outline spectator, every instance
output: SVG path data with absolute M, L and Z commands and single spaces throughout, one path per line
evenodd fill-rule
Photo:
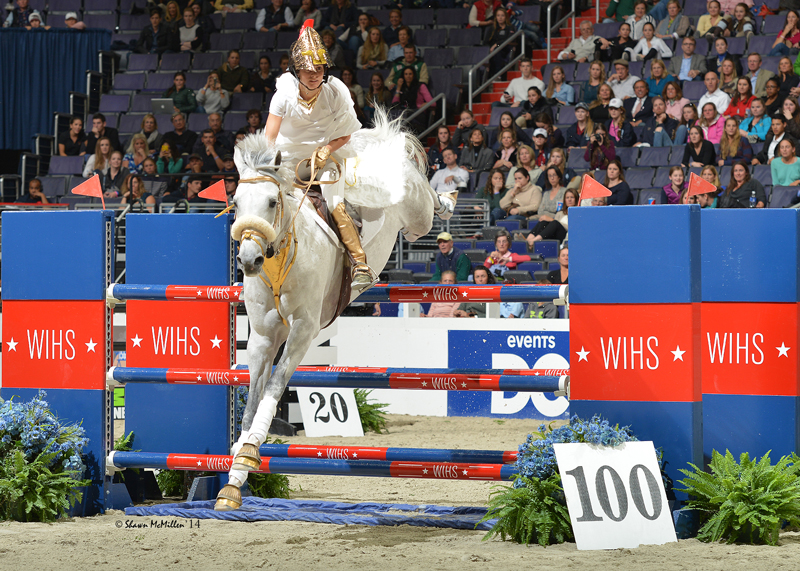
M 384 67 L 388 54 L 388 48 L 384 40 L 378 27 L 371 27 L 368 36 L 363 46 L 360 47 L 357 54 L 356 62 L 359 69 L 375 69 Z M 415 58 L 416 49 L 412 50 Z M 394 66 L 391 71 L 396 71 Z
M 249 109 L 246 115 L 247 126 L 245 127 L 247 134 L 255 134 L 263 128 L 264 122 L 260 109 Z M 228 151 L 232 152 L 235 146 L 235 138 L 230 132 L 226 132 L 221 129 L 222 118 L 217 115 L 219 117 L 220 129 L 218 133 L 215 129 L 215 135 L 218 139 Z M 223 142 L 220 138 L 220 133 L 224 133 L 223 138 L 228 140 Z M 211 119 L 209 116 L 209 123 L 211 123 Z M 209 125 L 210 128 L 214 129 L 214 127 Z
M 201 156 L 197 154 L 192 154 L 188 160 L 188 164 L 186 167 L 186 172 L 188 173 L 199 174 L 205 172 L 203 165 L 203 160 Z M 184 186 L 188 180 L 188 175 L 183 180 Z
M 575 98 L 574 88 L 566 82 L 566 77 L 562 66 L 554 66 L 551 72 L 545 96 L 547 100 L 548 104 L 573 105 Z
M 525 315 L 525 304 L 518 302 L 500 302 L 499 307 L 500 305 L 499 318 L 523 318 Z M 503 284 L 512 284 L 517 283 L 513 280 L 504 280 Z
M 703 56 L 694 53 L 696 45 L 696 40 L 691 37 L 684 37 L 681 44 L 682 53 L 671 58 L 668 68 L 668 72 L 675 77 L 682 81 L 691 81 L 698 77 L 703 77 L 707 70 L 706 62 Z
M 402 11 L 397 9 L 391 9 L 389 15 L 389 24 L 383 31 L 383 36 L 388 46 L 393 46 L 400 41 L 399 37 L 400 31 L 403 28 L 402 23 Z M 410 29 L 406 28 L 409 32 L 410 35 Z
M 149 148 L 147 143 L 147 139 L 141 134 L 133 134 L 123 160 L 123 166 L 128 169 L 131 173 L 138 174 L 142 174 L 142 162 L 147 158 L 154 155 Z
M 446 149 L 452 149 L 456 154 L 457 159 L 459 154 L 452 144 L 450 129 L 446 126 L 442 125 L 437 128 L 437 140 L 435 144 L 430 147 L 428 154 L 429 177 L 444 166 L 443 153 Z M 381 80 L 381 86 L 383 85 Z
M 542 189 L 531 182 L 529 172 L 525 169 L 517 169 L 514 175 L 515 186 L 508 191 L 500 202 L 500 207 L 493 210 L 492 217 L 497 221 L 506 219 L 523 221 L 527 220 L 529 215 L 535 214 L 539 209 L 542 199 Z
M 733 62 L 730 58 L 725 58 L 720 67 L 720 90 L 727 94 L 729 97 L 733 97 L 737 92 L 737 88 L 739 77 L 737 75 L 735 66 Z M 741 78 L 748 81 L 747 78 Z
M 702 107 L 702 115 L 698 124 L 702 127 L 705 139 L 713 144 L 719 144 L 721 140 L 724 129 L 724 117 L 719 113 L 712 102 L 707 102 Z
M 538 87 L 533 86 L 528 89 L 528 99 L 521 105 L 522 110 L 516 118 L 514 123 L 519 127 L 525 129 L 534 123 L 534 118 L 543 113 L 550 115 L 552 118 L 552 111 L 550 107 L 542 96 L 542 93 Z
M 203 7 L 198 3 L 196 2 L 190 5 L 195 16 L 195 20 L 200 26 L 206 36 L 209 37 L 213 33 L 218 31 L 213 21 L 209 15 L 210 11 L 203 13 Z
M 499 138 L 500 145 L 498 149 L 495 153 L 495 161 L 493 168 L 502 170 L 506 174 L 513 166 L 517 159 L 516 152 L 516 135 L 513 129 L 503 129 Z
M 203 168 L 205 172 L 212 172 L 221 171 L 224 166 L 221 156 L 225 154 L 225 150 L 217 140 L 213 130 L 209 128 L 202 131 L 201 138 L 201 142 L 203 149 L 200 153 L 198 153 L 203 163 Z
M 522 76 L 512 79 L 503 94 L 500 101 L 494 103 L 493 106 L 506 107 L 508 106 L 515 107 L 523 106 L 529 100 L 531 87 L 538 87 L 540 95 L 545 89 L 544 82 L 533 75 L 531 58 L 523 57 L 520 60 L 519 69 Z
M 355 82 L 355 71 L 350 67 L 345 67 L 342 71 L 341 76 L 342 82 L 348 87 L 359 107 L 363 108 L 365 105 L 365 100 L 363 88 L 359 84 Z
M 209 74 L 206 85 L 199 90 L 195 98 L 198 106 L 197 108 L 198 112 L 204 112 L 209 114 L 222 112 L 230 106 L 230 92 L 222 87 L 218 72 L 214 71 Z M 241 88 L 238 84 L 236 88 Z
M 771 50 L 767 56 L 793 55 L 799 52 L 798 47 L 800 47 L 800 18 L 795 10 L 789 10 L 786 15 L 783 31 L 776 37 Z
M 328 29 L 323 31 L 320 35 L 324 44 L 333 63 L 333 67 L 341 69 L 347 65 L 342 47 L 337 43 L 334 33 Z M 288 67 L 289 59 L 285 54 L 281 59 L 281 65 L 285 61 L 287 67 Z M 281 73 L 286 72 L 282 68 Z
M 716 152 L 712 143 L 705 140 L 702 127 L 696 124 L 689 129 L 689 142 L 686 144 L 683 159 L 681 164 L 684 168 L 689 167 L 702 167 L 708 165 L 714 165 L 716 162 Z
M 748 67 L 749 71 L 746 76 L 751 80 L 752 88 L 754 94 L 759 97 L 763 97 L 766 93 L 766 82 L 775 75 L 773 72 L 761 68 L 762 60 L 761 55 L 757 53 L 753 53 L 748 56 Z
M 631 28 L 631 35 L 634 40 L 640 40 L 644 35 L 644 26 L 647 24 L 651 24 L 654 33 L 656 23 L 657 23 L 653 16 L 646 14 L 646 4 L 645 0 L 635 0 L 634 5 L 634 13 L 627 18 L 626 22 Z
M 532 167 L 541 169 L 548 161 L 550 152 L 550 148 L 548 145 L 548 135 L 546 130 L 540 128 L 534 129 L 533 138 L 534 146 L 530 147 L 532 155 Z M 513 174 L 509 170 L 509 175 Z
M 531 171 L 531 178 L 537 186 L 543 188 L 547 185 L 546 169 L 552 166 L 556 168 L 560 171 L 562 180 L 570 187 L 578 188 L 580 181 L 580 177 L 576 177 L 575 170 L 566 167 L 567 162 L 563 149 L 559 148 L 553 148 L 550 152 L 549 158 L 546 164 L 541 168 Z
M 603 62 L 611 62 L 630 57 L 630 53 L 637 43 L 631 36 L 631 29 L 630 25 L 626 23 L 622 23 L 619 27 L 618 35 L 611 39 L 606 39 L 599 36 L 595 41 L 595 58 Z
M 509 22 L 508 12 L 504 9 L 499 9 L 495 11 L 491 28 L 488 29 L 484 40 L 483 45 L 488 46 L 490 53 L 493 53 L 517 31 Z M 489 74 L 493 76 L 497 74 L 509 61 L 519 46 L 516 41 L 510 43 L 503 48 L 489 60 Z
M 681 134 L 678 133 L 679 123 L 666 113 L 666 105 L 664 101 L 661 97 L 654 97 L 652 101 L 653 109 L 653 116 L 645 120 L 641 134 L 640 143 L 645 143 L 652 147 L 660 147 L 682 145 L 686 143 L 686 132 L 685 127 Z
M 384 77 L 378 72 L 374 72 L 370 81 L 370 88 L 365 96 L 365 105 L 364 110 L 369 120 L 372 120 L 376 106 L 389 107 L 391 103 L 392 95 L 390 91 L 384 84 Z M 449 129 L 448 136 L 449 138 Z
M 164 11 L 163 22 L 164 26 L 168 28 L 173 32 L 176 32 L 178 27 L 178 23 L 181 18 L 181 11 L 178 4 L 175 0 L 171 0 L 166 3 L 166 7 Z
M 197 101 L 193 90 L 186 87 L 186 77 L 184 72 L 179 71 L 174 74 L 173 85 L 163 95 L 163 97 L 172 99 L 175 112 L 179 112 L 187 114 L 195 112 L 197 105 Z M 211 80 L 211 76 L 209 76 L 209 83 Z
M 236 178 L 231 176 L 226 176 L 224 180 L 225 180 L 226 193 L 228 197 L 230 203 L 232 201 L 235 195 L 238 184 Z
M 85 30 L 86 28 L 85 23 L 78 20 L 77 12 L 68 12 L 65 16 L 65 25 L 67 29 L 78 30 Z
M 230 94 L 245 92 L 249 90 L 249 74 L 247 70 L 239 65 L 240 59 L 240 55 L 238 50 L 231 50 L 228 54 L 227 62 L 215 71 L 219 80 L 219 86 Z
M 173 192 L 163 198 L 163 203 L 173 203 L 181 200 L 185 200 L 190 203 L 205 203 L 207 200 L 198 196 L 203 187 L 203 178 L 196 175 L 190 175 L 188 178 L 185 191 L 179 190 Z
M 451 234 L 447 232 L 441 232 L 437 237 L 437 244 L 439 251 L 436 255 L 435 260 L 435 269 L 430 281 L 437 282 L 441 280 L 444 272 L 453 272 L 457 281 L 467 281 L 471 267 L 471 263 L 467 255 L 454 247 L 453 238 Z
M 178 37 L 176 33 L 167 26 L 162 24 L 161 10 L 157 8 L 150 9 L 150 25 L 145 27 L 141 32 L 137 42 L 135 52 L 142 54 L 155 53 L 159 55 L 168 52 L 175 52 L 179 51 Z
M 500 0 L 476 0 L 472 5 L 469 12 L 468 19 L 469 27 L 486 27 L 492 25 L 495 11 L 503 9 Z
M 123 155 L 121 151 L 113 151 L 109 162 L 109 166 L 106 172 L 100 175 L 101 186 L 105 196 L 108 197 L 120 196 L 120 190 L 130 174 L 130 171 L 122 165 L 123 161 Z
M 260 11 L 257 17 L 256 21 L 255 30 L 262 32 L 288 30 L 294 23 L 294 17 L 290 7 L 284 4 L 284 0 L 271 0 L 271 4 Z
M 689 195 L 689 191 L 688 187 L 684 189 L 679 198 L 679 204 L 683 205 L 696 204 L 698 203 L 697 196 L 695 195 Z
M 597 99 L 589 105 L 589 116 L 594 123 L 604 123 L 610 119 L 610 103 L 612 99 L 615 99 L 614 94 L 611 88 L 608 84 L 604 84 L 599 87 L 598 92 Z
M 41 14 L 37 11 L 33 10 L 30 15 L 28 19 L 29 24 L 25 29 L 41 29 L 48 30 L 52 27 L 48 26 L 44 26 Z
M 785 99 L 780 97 L 779 95 L 780 84 L 777 78 L 774 77 L 766 82 L 766 95 L 762 99 L 764 103 L 766 115 L 771 117 L 777 113 L 782 112 L 782 106 Z
M 470 145 L 462 150 L 461 156 L 459 160 L 459 165 L 469 172 L 479 173 L 490 169 L 495 161 L 493 151 L 485 146 L 485 142 L 483 132 L 478 129 L 474 129 L 470 135 Z
M 693 103 L 690 102 L 684 106 L 676 134 L 674 139 L 676 143 L 681 144 L 688 141 L 688 132 L 691 127 L 697 125 L 699 122 L 699 116 L 696 108 Z
M 561 208 L 566 190 L 561 171 L 553 165 L 545 169 L 544 174 L 547 180 L 543 190 L 540 202 L 539 207 L 535 213 L 531 213 L 528 217 L 528 221 L 542 221 L 549 222 L 553 221 L 556 214 Z
M 683 96 L 683 93 L 678 81 L 677 80 L 668 82 L 663 91 L 662 96 L 666 104 L 666 111 L 669 116 L 676 120 L 680 121 L 683 115 L 683 108 L 691 102 Z
M 269 104 L 269 99 L 275 91 L 275 79 L 271 72 L 271 61 L 268 56 L 262 55 L 259 59 L 259 68 L 250 75 L 250 91 L 263 94 L 268 98 L 267 103 L 267 108 Z
M 157 172 L 160 174 L 168 173 L 173 174 L 177 174 L 183 171 L 183 160 L 180 155 L 172 144 L 166 141 L 161 147 L 158 158 L 156 162 Z
M 392 66 L 389 74 L 384 83 L 389 90 L 394 89 L 397 79 L 406 67 L 413 67 L 416 75 L 420 83 L 427 85 L 429 82 L 429 72 L 425 63 L 416 57 L 416 48 L 412 45 L 407 45 L 404 49 L 404 55 L 403 59 Z
M 664 186 L 662 190 L 662 203 L 669 204 L 680 204 L 680 196 L 688 187 L 688 183 L 685 182 L 685 177 L 683 167 L 679 166 L 672 166 L 669 171 L 669 175 L 670 183 Z
M 83 127 L 83 120 L 77 116 L 73 116 L 70 121 L 70 125 L 69 130 L 60 134 L 58 140 L 58 152 L 59 156 L 75 156 L 84 155 L 83 144 L 87 137 Z
M 714 39 L 723 35 L 729 27 L 731 23 L 730 18 L 721 12 L 720 3 L 716 0 L 710 0 L 707 4 L 708 14 L 702 16 L 698 19 L 696 34 L 697 37 L 705 37 L 710 42 Z
M 548 139 L 547 146 L 550 148 L 561 147 L 565 147 L 565 140 L 561 130 L 554 127 L 552 115 L 545 113 L 541 113 L 534 118 L 535 124 L 535 128 L 540 129 L 544 129 L 548 134 Z
M 126 177 L 120 190 L 121 198 L 120 205 L 131 204 L 141 201 L 147 206 L 149 211 L 153 212 L 156 201 L 155 197 L 150 193 L 146 191 L 142 177 L 136 174 L 131 174 Z
M 630 118 L 630 123 L 634 128 L 644 121 L 653 116 L 652 99 L 648 94 L 649 92 L 648 84 L 643 80 L 637 80 L 634 85 L 634 96 L 624 101 L 623 105 L 627 114 Z
M 589 65 L 589 79 L 582 85 L 582 102 L 583 102 L 591 106 L 598 98 L 598 91 L 600 86 L 606 83 L 605 66 L 599 61 L 595 61 Z
M 629 74 L 629 64 L 627 60 L 619 59 L 614 62 L 615 73 L 609 77 L 609 84 L 614 92 L 614 96 L 623 100 L 634 96 L 634 85 L 640 78 Z
M 112 150 L 110 139 L 106 137 L 102 137 L 96 142 L 95 149 L 96 152 L 89 157 L 84 167 L 82 174 L 86 178 L 90 178 L 96 170 L 101 174 L 107 170 Z
M 10 9 L 7 17 L 3 24 L 3 27 L 8 28 L 24 28 L 30 26 L 30 18 L 34 11 L 29 6 L 29 0 L 16 0 L 16 7 Z
M 723 37 L 715 39 L 714 48 L 716 54 L 706 60 L 707 71 L 713 71 L 721 75 L 721 68 L 722 64 L 727 57 L 729 59 L 734 63 L 736 75 L 741 75 L 742 71 L 742 67 L 739 57 L 729 53 L 728 50 L 728 41 Z
M 739 3 L 734 8 L 729 30 L 725 30 L 725 34 L 734 37 L 744 37 L 748 39 L 754 34 L 756 25 L 751 15 L 748 5 L 743 3 Z
M 370 23 L 370 17 L 364 12 L 359 12 L 356 23 L 350 27 L 340 36 L 350 51 L 355 53 L 366 41 L 369 35 Z M 399 56 L 402 57 L 402 49 Z
M 624 147 L 632 147 L 638 141 L 630 122 L 626 122 L 626 111 L 621 100 L 615 98 L 610 101 L 609 108 L 610 119 L 605 125 L 611 138 L 615 141 L 615 146 Z
M 28 191 L 17 199 L 15 203 L 24 204 L 49 204 L 49 201 L 43 192 L 41 180 L 37 178 L 32 178 L 28 184 Z
M 593 26 L 591 22 L 585 20 L 580 23 L 580 36 L 571 41 L 569 45 L 558 56 L 558 60 L 565 61 L 588 62 L 594 59 L 596 50 L 595 41 L 600 39 L 593 34 Z
M 571 189 L 564 190 L 563 205 L 550 220 L 540 216 L 538 223 L 533 228 L 526 238 L 528 245 L 528 251 L 532 252 L 536 241 L 556 239 L 560 242 L 567 238 L 568 224 L 568 209 L 577 205 L 579 200 L 579 194 L 577 190 Z
M 765 138 L 765 142 L 763 148 L 755 157 L 753 164 L 771 164 L 774 157 L 779 156 L 779 143 L 785 139 L 792 139 L 796 146 L 796 141 L 785 131 L 787 121 L 784 115 L 780 114 L 776 114 L 771 117 L 771 122 L 770 129 Z
M 708 103 L 712 103 L 716 109 L 717 113 L 721 114 L 725 112 L 730 104 L 731 97 L 719 89 L 719 80 L 715 72 L 707 72 L 704 81 L 707 91 L 700 99 L 698 107 L 702 109 Z
M 800 183 L 800 161 L 796 155 L 796 149 L 794 141 L 787 139 L 783 139 L 779 145 L 780 158 L 771 162 L 771 166 L 772 184 L 776 186 L 798 186 Z
M 559 252 L 558 258 L 559 268 L 549 272 L 547 278 L 551 284 L 568 284 L 569 264 L 568 251 L 568 247 L 564 246 Z
M 515 124 L 515 119 L 511 112 L 506 111 L 501 114 L 498 128 L 494 131 L 489 133 L 487 144 L 495 153 L 500 147 L 500 135 L 504 129 L 510 129 L 515 132 L 516 140 L 533 146 L 533 141 L 530 135 L 529 135 Z
M 495 210 L 500 208 L 500 202 L 505 196 L 508 190 L 505 183 L 506 178 L 503 172 L 499 169 L 493 168 L 489 173 L 485 186 L 477 191 L 476 198 L 487 200 L 490 214 L 490 224 L 494 225 L 496 222 L 493 215 Z M 517 166 L 512 170 L 516 171 Z M 481 208 L 476 206 L 476 210 Z
M 766 194 L 763 186 L 757 179 L 751 178 L 748 167 L 743 161 L 737 161 L 733 165 L 730 182 L 719 198 L 718 208 L 753 208 L 752 202 L 755 202 L 754 208 L 764 208 L 766 204 Z
M 649 97 L 662 96 L 665 88 L 668 83 L 676 81 L 674 77 L 671 75 L 666 74 L 666 64 L 660 59 L 655 59 L 651 61 L 650 67 L 651 69 L 650 78 L 645 80 L 648 87 L 648 93 Z
M 514 173 L 519 169 L 524 169 L 530 172 L 533 180 L 533 173 L 542 171 L 535 166 L 535 152 L 533 148 L 528 145 L 522 144 L 518 146 L 516 163 L 508 172 L 505 176 L 505 189 L 512 189 L 515 183 L 514 178 Z M 500 205 L 498 204 L 492 207 L 494 208 Z M 493 169 L 493 172 L 500 169 Z M 540 153 L 542 156 L 546 153 Z
M 221 172 L 226 173 L 238 173 L 237 169 L 235 165 L 234 158 L 232 154 L 228 153 L 222 157 L 223 165 Z
M 517 254 L 510 251 L 511 237 L 506 229 L 497 232 L 495 239 L 495 249 L 487 258 L 484 263 L 484 267 L 490 268 L 488 270 L 496 276 L 501 276 L 509 269 L 514 270 L 519 263 L 531 260 L 530 256 Z
M 667 4 L 668 17 L 661 20 L 656 27 L 656 37 L 661 39 L 674 38 L 676 41 L 689 35 L 691 31 L 691 22 L 687 16 L 680 14 L 681 8 L 680 3 L 676 0 L 670 0 Z
M 83 144 L 82 154 L 94 154 L 97 141 L 103 137 L 109 138 L 113 150 L 121 150 L 122 146 L 119 139 L 119 135 L 117 130 L 106 125 L 106 117 L 101 113 L 95 113 L 92 118 L 92 130 L 87 136 Z
M 729 106 L 725 111 L 724 115 L 730 117 L 735 117 L 739 120 L 742 120 L 748 116 L 749 112 L 750 104 L 756 99 L 751 90 L 751 83 L 746 77 L 740 77 L 737 82 L 737 91 L 731 99 Z
M 350 0 L 334 0 L 331 4 L 328 12 L 329 22 L 329 28 L 334 35 L 341 35 L 347 29 L 354 25 L 358 19 L 358 11 L 356 7 L 350 4 Z
M 586 146 L 594 131 L 595 125 L 589 117 L 588 106 L 584 103 L 578 103 L 575 107 L 574 113 L 576 117 L 576 122 L 567 129 L 565 145 L 569 148 Z
M 449 193 L 460 189 L 462 190 L 466 188 L 469 181 L 469 173 L 465 170 L 457 165 L 457 156 L 455 150 L 451 148 L 446 148 L 442 154 L 444 165 L 443 169 L 438 169 L 434 174 L 430 182 L 431 187 L 438 193 Z
M 186 7 L 183 12 L 183 24 L 178 27 L 178 33 L 181 52 L 202 52 L 208 50 L 210 46 L 210 40 L 209 36 L 196 20 L 194 13 L 191 7 Z
M 779 71 L 775 78 L 779 80 L 780 84 L 779 97 L 783 97 L 783 98 L 791 96 L 798 97 L 800 94 L 800 87 L 798 87 L 800 79 L 794 72 L 790 58 L 784 56 L 779 61 Z
M 172 122 L 173 130 L 164 135 L 164 142 L 169 141 L 180 154 L 190 153 L 197 139 L 197 134 L 190 130 L 186 129 L 186 123 L 185 116 L 181 113 L 175 113 L 172 117 Z
M 389 47 L 387 58 L 387 61 L 392 62 L 399 62 L 404 56 L 406 46 L 413 45 L 411 40 L 412 36 L 411 30 L 406 26 L 401 26 L 397 33 L 399 41 Z M 418 47 L 416 50 L 416 56 L 420 55 Z
M 318 9 L 314 0 L 301 0 L 301 4 L 293 19 L 291 27 L 299 29 L 307 19 L 311 19 L 314 21 L 313 28 L 318 31 L 321 29 L 322 23 L 322 12 Z
M 615 159 L 609 162 L 606 171 L 605 179 L 603 183 L 612 193 L 607 199 L 607 205 L 633 205 L 633 196 L 630 188 L 625 179 L 622 165 L 620 159 Z
M 791 96 L 784 99 L 782 112 L 786 120 L 786 131 L 796 142 L 800 137 L 800 111 L 797 99 Z
M 771 118 L 765 116 L 765 108 L 763 103 L 760 99 L 755 99 L 751 102 L 750 111 L 750 116 L 743 121 L 739 126 L 741 136 L 748 138 L 749 143 L 764 142 L 771 125 Z
M 624 22 L 629 16 L 633 14 L 633 0 L 611 0 L 606 10 L 605 14 L 607 19 L 613 19 L 619 22 Z
M 241 128 L 236 132 L 235 137 L 234 146 L 240 142 L 246 137 L 248 133 L 247 128 Z
M 584 153 L 584 158 L 589 164 L 591 169 L 599 169 L 604 170 L 610 162 L 616 158 L 616 154 L 613 139 L 609 136 L 605 125 L 601 124 L 597 124 Z
M 145 136 L 147 140 L 148 147 L 152 149 L 160 149 L 163 137 L 159 132 L 156 119 L 154 115 L 149 113 L 143 117 L 139 133 Z
M 715 166 L 708 165 L 703 167 L 700 173 L 701 178 L 702 178 L 716 187 L 716 191 L 709 193 L 714 196 L 714 209 L 716 206 L 716 197 L 722 190 L 720 180 Z
M 399 105 L 399 109 L 412 110 L 416 110 L 433 99 L 426 85 L 418 81 L 414 67 L 408 66 L 403 69 L 402 77 L 398 78 L 396 91 L 392 101 L 394 105 Z M 408 125 L 418 132 L 422 130 L 427 124 L 431 108 L 415 119 Z M 436 107 L 435 103 L 431 106 Z
M 469 140 L 471 139 L 471 133 L 476 129 L 480 131 L 485 141 L 487 135 L 485 126 L 476 122 L 472 111 L 467 108 L 465 108 L 461 113 L 459 122 L 453 136 L 452 144 L 457 148 L 463 144 L 467 145 Z
M 465 302 L 459 304 L 458 308 L 454 311 L 454 317 L 473 317 L 482 318 L 486 317 L 486 303 Z M 495 280 L 493 275 L 489 273 L 488 269 L 483 266 L 477 266 L 472 270 L 473 279 L 473 283 L 477 285 L 482 285 L 495 284 Z
M 441 318 L 456 317 L 455 312 L 460 305 L 460 301 L 451 302 L 439 301 L 435 301 L 431 303 L 427 314 L 421 312 L 419 317 Z M 455 271 L 442 271 L 440 284 L 444 285 L 453 285 L 457 284 Z

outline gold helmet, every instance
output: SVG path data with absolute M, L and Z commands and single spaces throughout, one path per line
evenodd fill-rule
M 309 19 L 304 22 L 299 34 L 298 40 L 293 43 L 291 47 L 291 62 L 295 72 L 301 70 L 314 71 L 316 65 L 331 66 L 331 61 L 327 50 L 318 33 L 313 27 L 314 23 L 314 19 Z

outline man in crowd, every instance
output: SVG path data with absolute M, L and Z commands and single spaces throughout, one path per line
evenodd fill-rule
M 634 86 L 641 78 L 629 74 L 629 64 L 627 60 L 623 59 L 619 59 L 614 62 L 615 73 L 609 77 L 608 83 L 612 88 L 615 97 L 624 100 L 635 96 Z
M 230 93 L 241 93 L 249 90 L 250 79 L 248 70 L 239 65 L 240 61 L 240 55 L 238 50 L 231 50 L 228 55 L 227 62 L 216 70 L 220 80 L 220 86 Z
M 668 67 L 668 73 L 682 81 L 689 81 L 694 80 L 699 77 L 703 77 L 707 71 L 707 64 L 704 57 L 694 53 L 696 45 L 696 40 L 691 37 L 687 37 L 682 40 L 681 48 L 683 53 L 675 56 L 670 60 Z
M 68 29 L 77 30 L 82 30 L 86 29 L 85 23 L 78 20 L 77 12 L 68 12 L 65 16 L 65 24 Z
M 571 41 L 565 50 L 559 53 L 558 59 L 562 61 L 590 62 L 594 60 L 595 48 L 595 41 L 599 38 L 593 34 L 593 26 L 590 22 L 585 20 L 580 25 L 580 36 Z
M 209 129 L 205 129 L 201 135 L 201 142 L 204 149 L 199 154 L 203 163 L 203 167 L 206 172 L 213 172 L 222 171 L 224 168 L 222 157 L 225 153 L 221 145 L 216 140 L 213 130 Z
M 752 161 L 752 165 L 761 164 L 766 165 L 771 164 L 772 160 L 779 155 L 779 144 L 784 138 L 791 141 L 796 148 L 798 143 L 785 131 L 786 125 L 786 117 L 781 113 L 777 113 L 773 115 L 770 129 L 766 136 L 764 145 L 761 151 L 755 157 Z
M 454 273 L 457 281 L 466 281 L 471 271 L 471 263 L 466 254 L 454 247 L 452 235 L 447 232 L 442 232 L 437 237 L 437 243 L 439 250 L 436 256 L 435 266 L 435 271 L 430 281 L 437 282 L 443 278 L 445 272 L 450 271 Z
M 29 0 L 16 0 L 16 7 L 10 10 L 8 15 L 3 24 L 3 27 L 10 28 L 22 28 L 30 26 L 29 19 L 33 11 L 29 6 Z
M 178 28 L 180 48 L 180 52 L 201 52 L 206 50 L 210 47 L 209 38 L 201 26 L 197 23 L 193 9 L 187 6 L 184 10 L 183 15 L 183 25 Z
M 649 90 L 647 83 L 640 79 L 634 85 L 634 96 L 624 101 L 623 105 L 626 112 L 626 117 L 633 127 L 637 126 L 643 121 L 653 116 L 652 98 L 648 96 Z
M 702 110 L 703 106 L 707 103 L 713 103 L 720 115 L 726 111 L 730 103 L 730 96 L 719 88 L 719 78 L 715 72 L 710 71 L 706 73 L 704 81 L 707 91 L 700 99 L 698 105 L 698 110 Z
M 427 85 L 429 81 L 429 74 L 428 69 L 425 63 L 417 58 L 415 45 L 407 44 L 403 51 L 404 55 L 403 59 L 393 65 L 389 74 L 385 82 L 385 86 L 389 89 L 394 89 L 397 79 L 402 77 L 402 72 L 405 67 L 410 67 L 414 68 L 419 82 Z
M 83 150 L 88 155 L 94 154 L 97 141 L 104 137 L 109 138 L 112 150 L 122 150 L 118 132 L 116 129 L 106 126 L 106 117 L 101 113 L 94 113 L 92 120 L 92 129 L 84 142 L 84 146 Z
M 191 153 L 197 139 L 197 134 L 187 129 L 185 116 L 179 112 L 172 116 L 173 131 L 167 132 L 164 136 L 164 141 L 168 141 L 177 149 L 180 154 Z
M 43 193 L 41 180 L 37 178 L 29 180 L 28 192 L 22 195 L 16 202 L 22 204 L 50 204 L 47 198 Z
M 382 33 L 385 44 L 390 47 L 399 42 L 398 34 L 399 30 L 402 25 L 402 12 L 397 9 L 391 9 L 389 16 L 389 24 Z
M 761 68 L 762 60 L 760 53 L 753 53 L 748 56 L 747 62 L 749 71 L 746 76 L 751 81 L 752 91 L 756 97 L 764 97 L 766 94 L 766 84 L 769 79 L 775 76 L 773 72 Z M 723 109 L 720 113 L 724 112 Z
M 528 92 L 531 87 L 537 87 L 541 93 L 546 89 L 543 81 L 533 75 L 532 64 L 531 58 L 526 57 L 521 58 L 519 67 L 522 76 L 511 80 L 500 101 L 493 103 L 493 107 L 518 107 L 528 100 Z
M 445 167 L 436 171 L 430 182 L 431 187 L 438 193 L 446 193 L 455 191 L 466 187 L 469 180 L 469 173 L 464 169 L 457 166 L 457 156 L 455 150 L 448 147 L 442 153 L 442 157 Z
M 157 8 L 150 9 L 150 25 L 143 29 L 138 39 L 135 51 L 136 53 L 145 54 L 155 53 L 160 55 L 168 51 L 179 51 L 179 46 L 177 40 L 177 36 L 172 28 L 162 25 L 161 11 Z
M 457 148 L 462 144 L 468 145 L 472 131 L 477 129 L 481 132 L 485 141 L 487 136 L 486 128 L 484 125 L 477 123 L 471 110 L 465 108 L 461 113 L 459 122 L 452 138 L 452 145 Z
M 222 116 L 218 113 L 212 113 L 208 115 L 208 127 L 214 134 L 216 143 L 222 148 L 222 155 L 232 153 L 234 145 L 234 136 L 231 132 L 223 130 L 223 125 Z M 202 155 L 205 149 L 205 143 L 199 138 L 195 143 L 192 149 L 192 153 Z

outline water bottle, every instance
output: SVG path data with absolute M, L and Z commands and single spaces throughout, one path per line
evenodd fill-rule
M 756 192 L 757 191 L 753 190 L 749 199 L 749 208 L 756 208 L 757 200 L 756 196 Z

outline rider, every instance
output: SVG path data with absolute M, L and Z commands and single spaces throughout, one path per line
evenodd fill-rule
M 353 133 L 362 127 L 356 116 L 350 91 L 343 82 L 327 73 L 332 61 L 319 35 L 313 28 L 314 20 L 305 20 L 297 41 L 291 46 L 290 72 L 280 76 L 276 83 L 276 92 L 271 102 L 265 129 L 266 138 L 281 150 L 282 159 L 293 165 L 310 157 L 317 172 L 321 172 L 320 181 L 339 178 L 338 182 L 324 185 L 322 192 L 341 239 L 354 262 L 352 269 L 352 287 L 359 291 L 374 284 L 374 273 L 366 263 L 366 256 L 361 244 L 359 233 L 350 215 L 346 212 L 343 194 L 344 175 L 327 162 L 332 153 L 341 165 L 344 158 L 355 156 L 348 143 Z

